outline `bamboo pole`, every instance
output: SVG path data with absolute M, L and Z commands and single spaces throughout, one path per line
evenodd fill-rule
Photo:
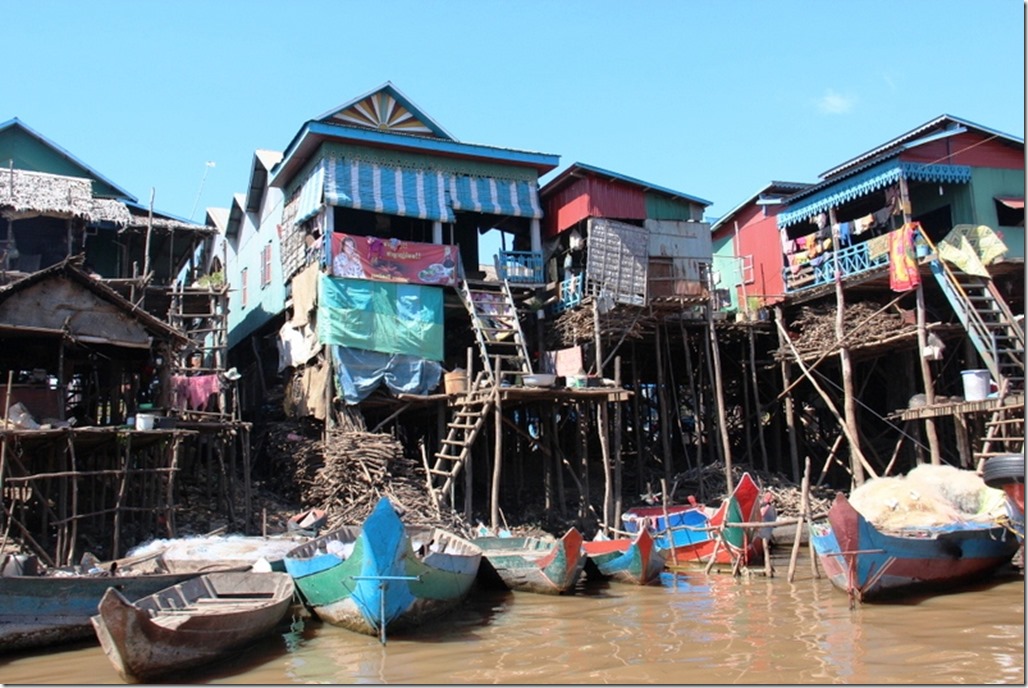
M 672 473 L 671 451 L 670 446 L 667 396 L 665 387 L 666 383 L 665 365 L 662 341 L 663 324 L 658 324 L 655 330 L 655 348 L 657 372 L 657 392 L 659 424 L 662 453 L 662 462 L 664 470 L 664 478 L 670 481 Z
M 609 430 L 609 416 L 608 401 L 604 399 L 598 403 L 599 422 L 597 429 L 604 475 L 604 496 L 603 519 L 605 524 L 610 524 L 614 517 L 613 511 L 614 507 L 613 480 L 608 434 Z M 595 347 L 595 356 L 596 374 L 602 380 L 604 376 L 603 371 L 603 353 L 599 311 L 599 298 L 593 300 L 593 316 Z
M 793 385 L 790 381 L 790 370 L 788 361 L 783 357 L 779 367 L 783 381 L 785 404 L 784 410 L 789 446 L 791 468 L 794 483 L 801 479 L 799 466 L 797 432 L 795 424 L 795 415 L 794 402 L 791 390 Z M 784 318 L 783 310 L 780 306 L 775 305 L 775 319 L 779 324 Z M 779 347 L 786 345 L 784 328 L 778 328 Z

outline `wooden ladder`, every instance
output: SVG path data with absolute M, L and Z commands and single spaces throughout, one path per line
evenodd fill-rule
M 489 383 L 499 385 L 511 378 L 532 374 L 532 367 L 516 306 L 507 280 L 499 283 L 481 282 L 472 287 L 467 281 L 461 281 L 459 291 L 463 302 L 469 313 L 480 355 Z M 499 363 L 499 380 L 493 379 L 497 360 Z
M 442 440 L 440 450 L 434 454 L 435 462 L 429 470 L 429 486 L 436 503 L 441 505 L 449 500 L 450 492 L 455 480 L 470 457 L 473 445 L 485 423 L 490 411 L 494 408 L 499 386 L 492 384 L 491 376 L 484 370 L 478 373 L 465 392 L 456 397 L 452 404 L 453 412 L 446 438 Z

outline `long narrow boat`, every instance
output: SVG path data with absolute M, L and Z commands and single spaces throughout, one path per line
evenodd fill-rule
M 583 572 L 587 559 L 583 549 L 583 539 L 581 533 L 573 526 L 559 539 L 550 537 L 484 536 L 475 538 L 473 542 L 480 546 L 488 566 L 509 590 L 548 594 L 559 594 L 571 591 Z
M 626 531 L 634 533 L 644 528 L 649 529 L 658 547 L 667 551 L 666 564 L 670 567 L 705 565 L 712 559 L 718 564 L 732 564 L 739 561 L 747 565 L 761 562 L 763 554 L 763 541 L 757 536 L 757 527 L 722 526 L 727 523 L 754 523 L 761 520 L 759 499 L 760 488 L 748 472 L 742 475 L 730 495 L 715 509 L 699 504 L 673 505 L 665 509 L 660 506 L 635 507 L 626 511 L 621 518 Z
M 1010 560 L 1020 546 L 1014 531 L 994 522 L 959 521 L 940 526 L 921 526 L 885 531 L 879 530 L 855 509 L 841 492 L 836 497 L 826 518 L 810 524 L 810 543 L 831 582 L 851 597 L 851 603 L 950 588 L 985 577 Z
M 588 558 L 596 567 L 602 575 L 620 582 L 642 585 L 648 584 L 658 579 L 665 566 L 666 552 L 657 547 L 652 536 L 647 529 L 643 529 L 632 538 L 621 538 L 586 541 L 582 545 Z
M 139 558 L 126 559 L 100 564 L 94 572 L 85 571 L 81 566 L 52 569 L 40 575 L 0 575 L 0 652 L 23 650 L 86 639 L 95 636 L 90 619 L 108 588 L 116 589 L 130 599 L 136 599 L 170 586 L 200 576 L 203 572 L 195 561 L 186 569 L 170 567 L 157 554 Z M 210 571 L 246 569 L 250 566 L 231 567 L 208 561 Z
M 253 641 L 270 633 L 288 614 L 295 589 L 292 578 L 284 572 L 227 572 L 202 575 L 133 601 L 114 588 L 107 589 L 91 621 L 103 649 L 120 676 L 127 681 L 147 681 L 170 673 L 212 663 L 241 649 Z
M 325 622 L 369 635 L 377 635 L 384 644 L 387 630 L 408 630 L 457 606 L 466 598 L 476 577 L 482 555 L 481 549 L 469 541 L 443 529 L 420 526 L 405 526 L 387 497 L 382 497 L 363 526 L 345 526 L 329 532 L 294 549 L 284 557 L 285 570 L 292 576 L 303 598 L 317 616 Z

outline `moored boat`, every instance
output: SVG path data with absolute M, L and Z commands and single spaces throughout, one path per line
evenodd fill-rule
M 633 537 L 594 540 L 583 542 L 583 548 L 588 558 L 602 575 L 620 582 L 642 585 L 646 585 L 658 579 L 665 566 L 666 552 L 657 547 L 648 529 L 643 529 Z
M 102 563 L 88 570 L 80 566 L 51 569 L 36 575 L 28 574 L 0 576 L 0 652 L 28 649 L 91 638 L 94 634 L 90 620 L 106 591 L 113 587 L 130 599 L 136 599 L 203 574 L 194 565 L 183 570 L 168 566 L 157 554 L 147 556 Z M 250 566 L 233 567 L 208 561 L 211 570 L 243 570 Z
M 876 527 L 856 509 L 842 493 L 836 496 L 826 519 L 813 522 L 810 526 L 810 543 L 822 567 L 835 587 L 847 593 L 852 603 L 948 588 L 983 578 L 1010 560 L 1019 547 L 1018 539 L 1012 530 L 993 521 L 954 520 L 941 525 L 913 526 L 883 531 Z
M 294 549 L 285 556 L 284 563 L 305 602 L 322 621 L 361 633 L 378 636 L 385 642 L 387 628 L 392 631 L 409 630 L 456 607 L 466 598 L 478 572 L 482 551 L 477 545 L 447 530 L 422 526 L 405 526 L 387 497 L 382 497 L 363 526 L 346 526 L 333 530 Z
M 573 526 L 560 538 L 532 536 L 478 536 L 472 541 L 481 547 L 486 564 L 509 590 L 548 594 L 559 594 L 571 591 L 581 576 L 587 560 L 584 552 L 582 534 Z
M 177 671 L 208 664 L 224 658 L 269 633 L 287 616 L 293 600 L 294 586 L 292 578 L 287 573 L 245 571 L 204 574 L 133 601 L 113 587 L 105 593 L 91 622 L 104 651 L 121 677 L 129 681 L 145 681 Z
M 649 529 L 658 548 L 666 551 L 666 566 L 670 568 L 706 565 L 710 563 L 751 565 L 762 561 L 764 549 L 762 538 L 758 537 L 759 527 L 730 525 L 741 523 L 754 523 L 761 521 L 760 488 L 748 472 L 742 475 L 729 496 L 725 498 L 716 509 L 696 503 L 661 506 L 634 507 L 623 514 L 622 519 L 626 531 L 634 533 L 644 528 Z

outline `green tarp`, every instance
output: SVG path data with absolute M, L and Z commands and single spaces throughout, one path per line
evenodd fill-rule
M 318 332 L 320 342 L 377 352 L 405 354 L 437 361 L 443 361 L 443 295 L 441 287 L 331 277 L 323 274 L 319 277 Z

